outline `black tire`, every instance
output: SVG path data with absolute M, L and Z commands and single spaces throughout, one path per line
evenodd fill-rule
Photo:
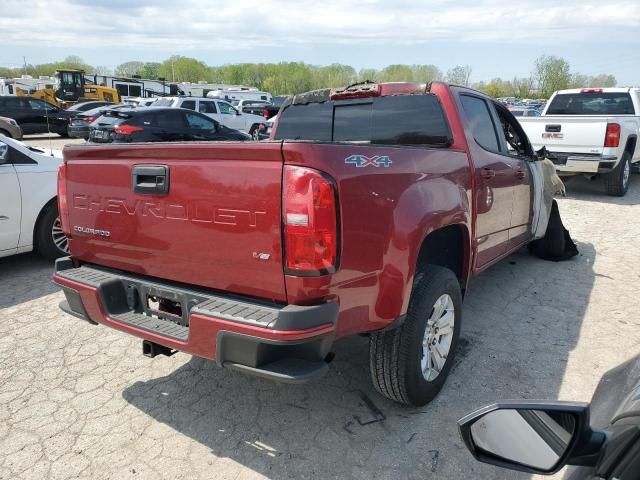
M 58 247 L 54 241 L 52 233 L 53 232 L 54 224 L 58 218 L 58 210 L 56 202 L 52 202 L 46 206 L 41 214 L 35 230 L 34 241 L 35 249 L 39 255 L 50 260 L 54 260 L 63 256 L 68 255 L 68 252 Z
M 0 135 L 3 135 L 9 138 L 13 138 L 11 134 L 7 131 L 3 129 L 0 129 Z
M 374 387 L 383 395 L 392 400 L 406 405 L 421 406 L 431 401 L 439 392 L 443 386 L 452 366 L 459 338 L 462 315 L 462 296 L 459 282 L 454 273 L 446 268 L 429 264 L 423 272 L 418 274 L 415 281 L 405 322 L 398 328 L 387 331 L 375 332 L 370 335 L 370 369 Z M 454 307 L 454 324 L 450 347 L 443 366 L 438 375 L 429 382 L 423 375 L 421 364 L 423 357 L 423 342 L 428 321 L 433 312 L 436 301 L 444 294 L 448 294 Z
M 258 135 L 259 129 L 259 125 L 257 124 L 253 124 L 249 131 L 250 132 L 248 132 L 251 137 L 252 140 L 259 140 Z
M 605 177 L 605 183 L 606 193 L 610 196 L 624 196 L 628 190 L 631 179 L 630 170 L 631 172 L 631 154 L 625 153 L 615 169 Z
M 65 127 L 64 129 L 57 132 L 60 137 L 65 138 L 69 138 L 70 136 L 68 132 L 68 127 Z
M 553 200 L 547 228 L 544 237 L 533 241 L 529 245 L 529 249 L 531 253 L 545 260 L 558 261 L 567 260 L 578 254 L 577 248 L 563 224 L 560 215 L 557 200 Z

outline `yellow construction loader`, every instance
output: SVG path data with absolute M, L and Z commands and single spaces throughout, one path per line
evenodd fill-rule
M 21 96 L 28 96 L 41 99 L 62 108 L 66 108 L 75 103 L 86 101 L 96 100 L 116 103 L 120 103 L 120 97 L 116 89 L 92 83 L 85 80 L 85 74 L 84 70 L 66 69 L 56 70 L 57 88 L 47 88 L 30 92 L 17 88 L 16 95 Z

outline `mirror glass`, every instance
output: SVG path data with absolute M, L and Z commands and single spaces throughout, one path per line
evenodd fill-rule
M 497 456 L 506 461 L 513 462 L 539 470 L 552 470 L 566 451 L 576 430 L 576 419 L 573 413 L 559 412 L 547 412 L 540 410 L 516 409 L 500 409 L 488 413 L 478 419 L 471 427 L 471 434 L 473 442 L 481 452 Z
M 7 159 L 9 149 L 7 145 L 1 142 L 0 143 L 0 163 L 5 163 L 6 159 Z

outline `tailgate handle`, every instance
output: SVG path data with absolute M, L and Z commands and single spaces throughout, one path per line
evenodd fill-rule
M 548 132 L 553 133 L 557 133 L 561 131 L 561 125 L 559 124 L 547 124 L 545 127 L 545 131 Z
M 165 165 L 135 165 L 132 170 L 132 190 L 136 193 L 161 195 L 165 195 L 169 193 L 169 167 Z

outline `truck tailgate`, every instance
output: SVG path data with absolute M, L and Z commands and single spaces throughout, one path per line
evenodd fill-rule
M 98 146 L 68 146 L 65 150 L 67 196 L 71 234 L 70 247 L 72 255 L 79 261 L 178 282 L 276 301 L 286 301 L 281 246 L 281 189 L 283 162 L 280 143 L 196 143 L 192 144 L 142 144 Z M 161 192 L 164 183 L 169 186 L 166 193 Z
M 600 116 L 542 116 L 538 117 L 525 117 L 519 118 L 520 122 L 535 150 L 545 146 L 549 151 L 556 152 L 601 154 L 603 150 L 608 118 Z

